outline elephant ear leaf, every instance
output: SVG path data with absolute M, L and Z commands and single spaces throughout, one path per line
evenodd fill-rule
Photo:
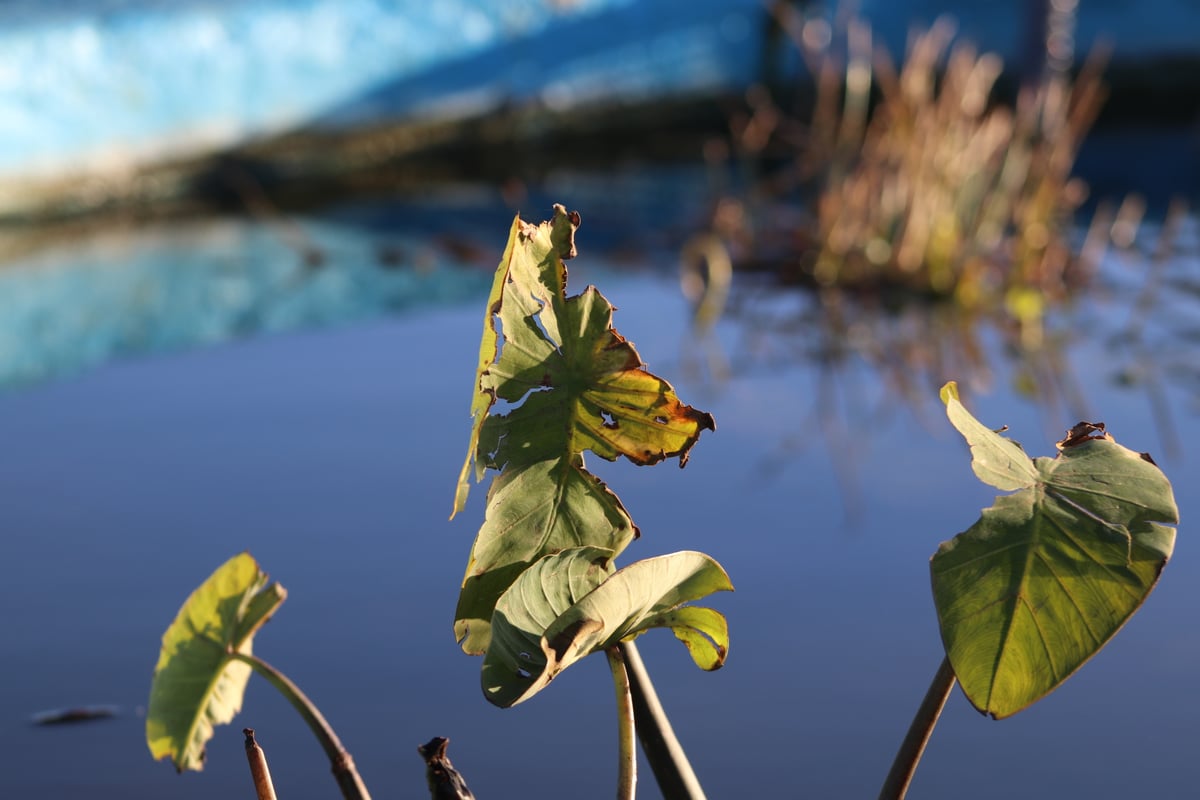
M 941 390 L 948 417 L 970 445 L 976 475 L 995 487 L 1016 492 L 998 497 L 970 529 L 941 545 L 931 560 L 933 592 L 946 653 L 966 696 L 977 709 L 998 719 L 1012 715 L 1052 692 L 1108 642 L 1148 597 L 1173 551 L 1178 512 L 1169 481 L 1149 457 L 1119 446 L 1099 423 L 1079 423 L 1059 444 L 1057 457 L 1029 459 L 1016 443 L 982 425 L 962 406 L 953 382 Z
M 647 371 L 634 347 L 612 327 L 613 306 L 593 287 L 569 298 L 566 294 L 567 272 L 564 261 L 574 257 L 579 215 L 555 205 L 553 219 L 537 225 L 515 219 L 488 301 L 472 400 L 473 427 L 455 494 L 454 513 L 462 509 L 472 478 L 479 480 L 489 467 L 499 472 L 489 493 L 484 523 L 477 534 L 464 576 L 455 618 L 455 634 L 466 653 L 483 654 L 490 644 L 492 613 L 498 598 L 520 573 L 545 556 L 572 547 L 597 547 L 619 553 L 638 533 L 617 497 L 583 466 L 587 450 L 611 461 L 622 456 L 642 466 L 677 457 L 682 467 L 702 430 L 716 428 L 712 416 L 682 403 L 669 382 Z M 505 413 L 496 413 L 496 401 L 502 401 Z
M 701 430 L 715 428 L 712 416 L 681 403 L 668 382 L 648 372 L 633 346 L 612 327 L 613 306 L 593 287 L 567 298 L 565 261 L 576 254 L 574 238 L 580 216 L 556 204 L 553 219 L 535 226 L 516 218 L 489 297 L 472 402 L 473 430 L 456 491 L 454 513 L 462 509 L 472 474 L 478 481 L 488 465 L 500 470 L 509 463 L 528 464 L 542 459 L 591 451 L 610 461 L 623 455 L 637 464 L 651 464 L 677 455 L 683 465 Z M 508 414 L 488 416 L 497 398 L 515 406 Z
M 492 624 L 492 641 L 484 660 L 481 680 L 486 698 L 499 707 L 509 707 L 532 697 L 568 666 L 593 652 L 602 651 L 653 628 L 669 628 L 686 645 L 696 664 L 709 671 L 722 667 L 729 648 L 726 618 L 712 609 L 684 605 L 716 592 L 732 590 L 727 574 L 714 560 L 704 554 L 686 551 L 636 562 L 610 575 L 607 551 L 583 546 L 547 556 L 522 573 L 497 602 Z
M 251 655 L 253 635 L 270 618 L 287 596 L 285 589 L 277 583 L 268 584 L 268 577 L 249 554 L 243 552 L 226 562 L 190 595 L 165 633 L 152 684 L 146 723 L 146 741 L 155 760 L 170 757 L 178 771 L 202 769 L 206 744 L 213 734 L 214 725 L 229 723 L 240 710 L 251 667 L 233 657 L 237 653 Z

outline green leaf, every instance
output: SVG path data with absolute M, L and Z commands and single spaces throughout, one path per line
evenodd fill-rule
M 214 725 L 229 723 L 240 710 L 251 667 L 233 658 L 234 653 L 251 654 L 253 636 L 286 598 L 286 590 L 276 582 L 267 586 L 268 577 L 249 554 L 243 552 L 226 562 L 190 595 L 163 637 L 159 659 L 154 672 L 146 724 L 146 741 L 155 760 L 170 757 L 178 771 L 202 769 L 206 743 L 212 737 Z
M 468 654 L 483 654 L 490 640 L 490 623 L 497 599 L 520 573 L 547 553 L 588 544 L 613 553 L 622 550 L 638 533 L 618 498 L 602 482 L 568 459 L 563 457 L 510 468 L 497 477 L 490 489 L 485 521 L 478 534 L 469 561 L 456 612 L 455 634 Z
M 520 575 L 498 601 L 492 623 L 492 641 L 483 662 L 482 681 L 485 696 L 494 704 L 505 708 L 524 701 L 545 687 L 560 672 L 582 658 L 657 627 L 670 628 L 687 647 L 694 661 L 703 669 L 714 670 L 723 665 L 728 649 L 728 631 L 724 616 L 710 609 L 682 605 L 717 592 L 733 590 L 727 575 L 716 562 L 704 554 L 686 551 L 640 561 L 609 575 L 610 551 L 582 546 L 544 557 Z
M 999 497 L 970 529 L 941 545 L 931 561 L 933 591 L 946 652 L 965 694 L 976 708 L 999 719 L 1014 714 L 1053 691 L 1110 640 L 1150 594 L 1174 548 L 1175 530 L 1178 514 L 1170 483 L 1149 457 L 1118 445 L 1099 423 L 1079 423 L 1058 446 L 1058 457 L 1029 459 L 1015 443 L 978 423 L 960 403 L 953 382 L 941 390 L 949 418 L 971 446 L 975 473 L 987 483 L 1017 493 Z
M 478 481 L 487 467 L 500 471 L 489 495 L 485 520 L 472 549 L 456 613 L 455 632 L 467 653 L 482 653 L 489 647 L 491 614 L 497 600 L 521 571 L 544 556 L 569 547 L 595 546 L 619 553 L 638 533 L 616 496 L 584 468 L 583 453 L 589 450 L 610 461 L 623 456 L 643 466 L 677 456 L 682 466 L 702 430 L 715 428 L 712 416 L 681 403 L 668 382 L 646 371 L 635 349 L 612 328 L 612 305 L 591 286 L 579 295 L 567 298 L 565 260 L 575 256 L 574 236 L 580 217 L 556 205 L 553 219 L 536 226 L 516 219 L 488 303 L 472 408 L 474 419 L 467 458 L 456 490 L 455 511 L 465 502 L 472 473 Z M 492 411 L 497 399 L 505 404 L 504 414 Z
M 1019 444 L 998 434 L 977 421 L 960 402 L 956 383 L 952 381 L 943 386 L 939 395 L 946 407 L 948 418 L 965 438 L 971 450 L 973 471 L 983 482 L 1005 491 L 1015 490 L 1032 485 L 1038 477 L 1031 461 Z

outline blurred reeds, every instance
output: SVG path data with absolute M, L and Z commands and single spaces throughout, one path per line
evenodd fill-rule
M 1100 76 L 1107 55 L 1097 52 L 1072 76 L 1069 60 L 1049 50 L 1043 67 L 1018 87 L 1006 72 L 1000 57 L 955 40 L 954 25 L 945 19 L 911 36 L 907 56 L 900 66 L 875 42 L 865 22 L 847 20 L 841 37 L 824 17 L 805 17 L 788 3 L 775 3 L 771 11 L 802 57 L 812 79 L 811 116 L 785 112 L 778 87 L 751 89 L 746 109 L 731 119 L 731 145 L 711 145 L 710 164 L 739 166 L 740 191 L 721 186 L 709 228 L 684 249 L 683 292 L 694 301 L 700 334 L 720 315 L 712 308 L 718 300 L 752 342 L 731 364 L 802 362 L 816 369 L 829 392 L 864 366 L 880 383 L 889 409 L 897 399 L 918 413 L 927 407 L 931 388 L 956 377 L 968 392 L 988 391 L 998 375 L 992 358 L 1002 352 L 1012 362 L 1004 373 L 1016 392 L 1085 419 L 1087 402 L 1068 354 L 1075 330 L 1051 311 L 1091 284 L 1106 247 L 1131 245 L 1145 209 L 1135 195 L 1116 209 L 1101 203 L 1084 229 L 1076 216 L 1087 195 L 1087 186 L 1072 174 L 1077 154 L 1107 95 Z M 780 283 L 810 288 L 790 311 L 779 313 Z M 814 409 L 822 426 L 833 426 L 835 402 Z M 732 281 L 733 272 L 761 274 L 762 280 Z
M 743 156 L 785 162 L 766 180 L 756 182 L 745 205 L 726 198 L 712 228 L 732 246 L 734 264 L 772 272 L 785 282 L 933 300 L 951 300 L 959 308 L 995 311 L 1035 328 L 1048 303 L 1059 302 L 1087 280 L 1110 237 L 1114 215 L 1098 213 L 1087 236 L 1078 236 L 1075 215 L 1088 191 L 1071 173 L 1081 143 L 1099 112 L 1106 94 L 1100 76 L 1104 56 L 1094 54 L 1073 79 L 1066 69 L 1045 68 L 1040 78 L 1020 87 L 1011 106 L 997 101 L 997 81 L 1004 71 L 1000 57 L 954 41 L 953 24 L 943 19 L 911 39 L 907 57 L 899 69 L 884 49 L 873 46 L 870 28 L 855 19 L 846 24 L 845 46 L 834 46 L 827 21 L 804 18 L 785 4 L 776 8 L 777 18 L 801 52 L 815 83 L 812 118 L 806 126 L 787 116 L 764 89 L 750 93 L 750 110 L 733 124 L 735 149 Z M 1123 223 L 1137 227 L 1136 202 L 1124 208 Z

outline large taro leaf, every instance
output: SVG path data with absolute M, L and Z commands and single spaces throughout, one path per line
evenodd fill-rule
M 728 650 L 728 631 L 724 617 L 712 609 L 683 605 L 719 591 L 733 590 L 727 575 L 715 561 L 701 553 L 685 551 L 639 561 L 611 574 L 608 562 L 612 551 L 583 546 L 547 556 L 522 573 L 497 602 L 492 624 L 492 641 L 484 660 L 481 680 L 486 698 L 499 707 L 509 707 L 532 697 L 565 668 L 591 653 L 604 650 L 653 628 L 669 628 L 686 645 L 696 664 L 707 671 L 722 667 Z
M 677 455 L 682 466 L 702 430 L 715 428 L 711 416 L 681 403 L 668 382 L 646 371 L 634 348 L 611 327 L 612 305 L 592 287 L 568 299 L 564 260 L 575 256 L 574 235 L 580 217 L 556 205 L 553 220 L 535 226 L 516 219 L 489 298 L 472 405 L 474 419 L 469 449 L 456 489 L 455 513 L 463 507 L 472 475 L 478 480 L 488 466 L 501 471 L 489 494 L 485 520 L 472 549 L 456 613 L 455 632 L 467 653 L 485 653 L 490 637 L 490 620 L 497 598 L 522 571 L 545 555 L 570 547 L 594 546 L 620 553 L 637 532 L 617 497 L 584 469 L 582 455 L 587 449 L 611 461 L 622 454 L 637 464 L 652 464 Z M 507 413 L 492 413 L 496 399 L 506 402 Z
M 225 563 L 191 594 L 163 636 L 161 651 L 154 673 L 146 722 L 146 739 L 154 759 L 171 758 L 178 771 L 202 769 L 207 741 L 212 737 L 215 725 L 229 723 L 240 710 L 244 691 L 251 671 L 248 665 L 233 658 L 233 653 L 251 654 L 253 635 L 286 598 L 286 591 L 277 583 L 267 584 L 268 578 L 249 554 L 243 552 Z
M 1016 493 L 999 497 L 970 529 L 941 545 L 931 561 L 933 591 L 947 655 L 967 697 L 978 710 L 999 719 L 1016 713 L 1055 689 L 1110 640 L 1149 595 L 1173 549 L 1176 531 L 1163 523 L 1178 523 L 1178 512 L 1168 480 L 1147 456 L 1119 446 L 1098 423 L 1079 423 L 1058 446 L 1057 457 L 1029 459 L 1016 443 L 981 425 L 960 403 L 954 382 L 940 392 L 950 420 L 971 446 L 975 473 L 988 484 Z

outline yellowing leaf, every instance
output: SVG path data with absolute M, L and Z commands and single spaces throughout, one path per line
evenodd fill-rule
M 471 469 L 478 444 L 479 431 L 495 398 L 493 394 L 481 387 L 481 379 L 496 357 L 498 337 L 494 320 L 500 306 L 501 295 L 508 275 L 507 266 L 512 257 L 512 253 L 522 224 L 518 216 L 514 219 L 508 243 L 494 278 L 492 288 L 488 298 L 479 352 L 474 391 L 471 404 L 472 428 L 468 453 L 459 476 L 451 519 L 465 505 L 471 482 Z M 482 478 L 483 465 L 477 465 L 475 477 L 476 482 Z
M 467 458 L 456 491 L 455 512 L 464 504 L 472 473 L 478 480 L 487 467 L 501 471 L 489 495 L 485 520 L 472 549 L 456 614 L 455 633 L 468 653 L 484 653 L 490 637 L 490 619 L 497 599 L 521 572 L 544 556 L 569 547 L 593 546 L 619 553 L 638 533 L 617 498 L 584 468 L 583 453 L 588 450 L 610 461 L 622 456 L 642 466 L 677 456 L 682 467 L 702 430 L 716 427 L 711 416 L 682 403 L 669 383 L 647 371 L 634 348 L 612 326 L 612 305 L 593 287 L 567 298 L 565 259 L 573 258 L 579 217 L 556 205 L 553 219 L 536 226 L 515 220 L 488 304 L 472 406 L 474 420 Z M 496 401 L 504 401 L 503 413 L 495 413 Z
M 456 494 L 455 511 L 461 509 L 473 461 L 477 481 L 481 476 L 480 465 L 500 467 L 513 460 L 525 464 L 549 454 L 572 454 L 590 450 L 611 461 L 621 454 L 638 464 L 651 464 L 676 455 L 684 463 L 701 430 L 715 428 L 712 417 L 680 402 L 669 383 L 646 371 L 635 349 L 611 327 L 613 306 L 593 287 L 567 299 L 564 259 L 575 256 L 574 235 L 580 217 L 556 205 L 553 219 L 536 227 L 516 219 L 488 303 L 472 410 L 474 424 L 467 458 Z M 484 419 L 497 398 L 519 406 L 508 414 Z M 504 343 L 494 363 L 497 342 L 496 317 L 500 320 Z

